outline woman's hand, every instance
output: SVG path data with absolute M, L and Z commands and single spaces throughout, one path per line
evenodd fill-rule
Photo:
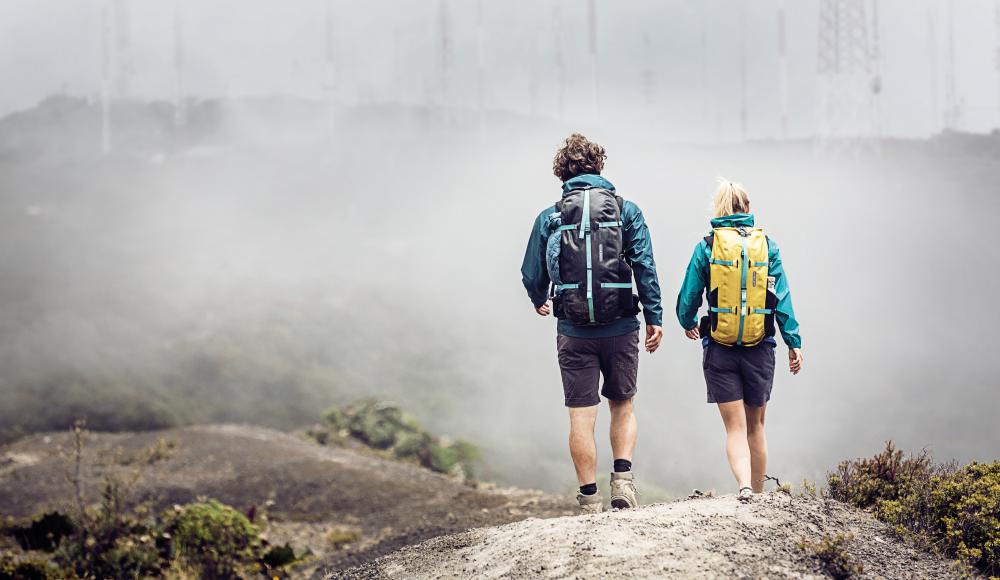
M 691 329 L 684 332 L 685 336 L 690 339 L 695 340 L 700 338 L 700 332 L 697 326 Z
M 793 375 L 797 375 L 801 369 L 803 361 L 803 356 L 800 348 L 795 348 L 793 349 L 789 349 L 788 353 L 789 357 L 789 367 L 790 371 Z
M 547 301 L 541 306 L 536 308 L 535 311 L 541 316 L 548 316 L 551 312 L 551 301 Z

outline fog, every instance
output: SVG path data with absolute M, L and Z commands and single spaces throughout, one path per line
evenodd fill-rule
M 559 491 L 573 486 L 552 321 L 537 317 L 525 295 L 518 270 L 533 218 L 560 195 L 550 159 L 566 134 L 580 130 L 609 149 L 606 176 L 647 215 L 663 290 L 666 338 L 659 352 L 640 358 L 636 467 L 652 495 L 730 485 L 719 412 L 706 403 L 699 346 L 685 339 L 672 313 L 690 251 L 707 230 L 713 179 L 721 174 L 747 185 L 758 221 L 781 248 L 804 338 L 805 371 L 794 378 L 779 366 L 768 422 L 773 474 L 789 480 L 818 477 L 841 459 L 873 452 L 890 437 L 906 449 L 930 448 L 940 459 L 992 459 L 1000 443 L 994 424 L 998 363 L 990 354 L 999 315 L 991 306 L 1000 276 L 988 266 L 1000 257 L 990 234 L 1000 210 L 997 198 L 1000 108 L 996 52 L 1000 10 L 994 2 L 878 1 L 882 91 L 851 102 L 871 118 L 832 140 L 822 104 L 827 88 L 817 74 L 818 2 L 786 2 L 788 123 L 783 131 L 775 18 L 781 2 L 597 2 L 593 62 L 584 2 L 265 2 L 125 2 L 107 59 L 102 58 L 102 10 L 115 3 L 7 0 L 0 10 L 0 266 L 0 380 L 3 433 L 65 426 L 74 414 L 106 428 L 143 428 L 204 421 L 247 421 L 295 429 L 316 420 L 324 407 L 365 395 L 396 400 L 433 430 L 477 442 L 484 450 L 484 477 Z M 102 76 L 110 113 L 102 134 Z M 600 451 L 600 470 L 611 468 L 606 444 Z

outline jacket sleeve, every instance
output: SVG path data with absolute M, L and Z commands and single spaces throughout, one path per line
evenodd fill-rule
M 542 212 L 535 221 L 526 248 L 521 269 L 523 284 L 531 301 L 535 308 L 542 306 L 548 299 L 548 289 L 550 280 L 545 262 L 546 237 L 545 226 L 548 212 Z
M 690 330 L 698 326 L 698 311 L 702 303 L 702 296 L 708 284 L 706 277 L 707 263 L 707 245 L 703 239 L 696 247 L 689 262 L 681 288 L 677 298 L 676 313 L 678 321 L 684 330 Z
M 795 316 L 787 276 L 784 271 L 779 248 L 773 240 L 768 239 L 769 251 L 769 276 L 775 277 L 775 285 L 774 292 L 777 298 L 777 303 L 775 315 L 779 330 L 786 345 L 790 348 L 801 348 L 801 339 L 799 333 L 799 324 Z
M 623 211 L 625 255 L 632 267 L 636 282 L 640 302 L 642 303 L 644 318 L 647 325 L 662 326 L 662 320 L 663 312 L 661 300 L 661 292 L 657 275 L 650 235 L 641 210 L 633 202 L 626 202 Z

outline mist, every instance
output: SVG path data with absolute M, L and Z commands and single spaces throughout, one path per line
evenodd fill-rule
M 831 136 L 817 64 L 820 2 L 787 2 L 787 121 L 782 123 L 777 16 L 781 2 L 596 2 L 595 36 L 590 36 L 585 2 L 312 2 L 117 3 L 14 0 L 0 8 L 0 229 L 0 429 L 5 434 L 60 427 L 82 414 L 94 427 L 144 429 L 196 422 L 242 421 L 295 429 L 316 421 L 324 407 L 366 396 L 395 400 L 433 430 L 476 442 L 483 448 L 485 478 L 560 491 L 574 486 L 552 322 L 533 313 L 517 271 L 534 217 L 560 195 L 550 159 L 568 133 L 580 130 L 609 150 L 605 176 L 642 208 L 651 231 L 664 301 L 664 345 L 640 359 L 636 466 L 651 492 L 666 495 L 728 485 L 719 411 L 706 403 L 699 346 L 684 338 L 672 308 L 690 254 L 707 229 L 713 181 L 720 174 L 747 186 L 758 222 L 780 246 L 802 330 L 806 368 L 797 378 L 778 370 L 769 420 L 772 476 L 816 479 L 843 458 L 869 454 L 890 438 L 908 450 L 929 449 L 942 459 L 990 458 L 1000 446 L 992 416 L 999 399 L 991 341 L 1000 316 L 990 307 L 1000 276 L 988 266 L 1000 258 L 990 232 L 1000 212 L 996 183 L 1000 173 L 1000 75 L 995 67 L 1000 11 L 993 2 L 878 1 L 880 92 L 850 102 L 871 118 Z M 102 49 L 102 14 L 118 13 L 112 49 Z M 601 447 L 599 470 L 610 468 L 609 451 Z

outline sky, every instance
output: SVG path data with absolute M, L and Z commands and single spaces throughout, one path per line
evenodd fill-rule
M 508 2 L 370 0 L 362 3 L 343 0 L 213 0 L 116 0 L 124 15 L 117 26 L 123 48 L 114 55 L 117 95 L 170 101 L 177 91 L 175 38 L 182 38 L 184 68 L 181 92 L 190 98 L 281 95 L 315 98 L 331 97 L 343 104 L 393 103 L 519 111 L 563 119 L 584 115 L 609 126 L 653 127 L 671 141 L 727 142 L 745 138 L 739 113 L 746 103 L 746 138 L 807 137 L 823 130 L 825 87 L 817 72 L 820 1 L 786 1 L 788 131 L 782 132 L 778 15 L 781 0 L 709 0 L 702 2 L 631 0 L 596 0 L 596 66 L 591 61 L 587 3 L 583 0 L 516 0 Z M 923 137 L 944 129 L 951 77 L 959 112 L 952 128 L 983 133 L 1000 126 L 1000 8 L 995 0 L 865 0 L 869 39 L 874 52 L 876 33 L 883 89 L 874 122 L 880 135 Z M 0 115 L 27 108 L 59 91 L 96 98 L 100 93 L 102 73 L 102 8 L 114 0 L 7 0 L 0 5 Z M 597 104 L 591 72 L 597 68 Z

